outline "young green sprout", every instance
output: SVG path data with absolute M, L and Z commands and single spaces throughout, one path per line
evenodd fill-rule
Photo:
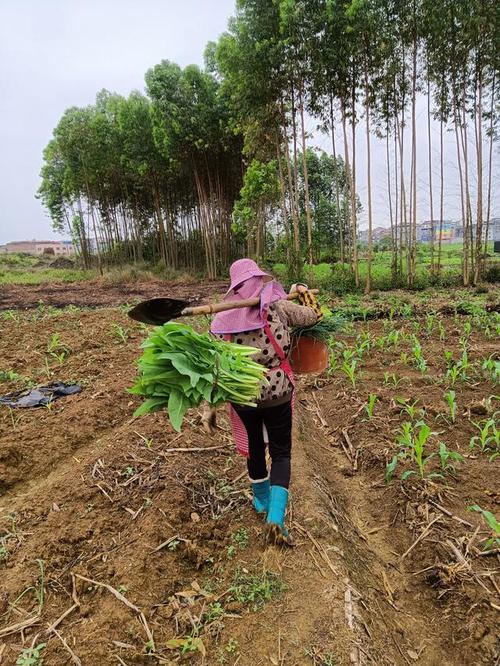
M 427 369 L 427 363 L 423 356 L 421 344 L 415 336 L 413 340 L 413 345 L 412 349 L 414 361 L 415 366 L 421 371 L 419 372 L 425 373 Z
M 426 454 L 430 437 L 435 434 L 426 423 L 422 420 L 414 424 L 407 422 L 403 423 L 398 435 L 396 441 L 400 448 L 399 451 L 386 466 L 385 479 L 387 483 L 391 481 L 396 468 L 399 462 L 408 460 L 415 465 L 417 469 L 408 469 L 403 472 L 400 479 L 404 481 L 412 475 L 417 475 L 421 479 L 441 478 L 442 474 L 435 472 L 427 473 L 427 466 L 435 455 L 435 453 Z M 448 458 L 454 458 L 452 451 L 448 453 Z
M 396 388 L 403 380 L 403 378 L 399 378 L 399 380 L 397 377 L 394 373 L 384 372 L 384 384 L 390 385 Z
M 356 375 L 357 359 L 352 358 L 350 362 L 344 361 L 342 366 L 342 370 L 350 381 L 353 388 L 356 388 Z
M 457 410 L 456 396 L 455 391 L 451 389 L 445 393 L 444 396 L 449 408 L 450 416 L 452 423 L 455 423 Z
M 476 504 L 468 507 L 468 511 L 473 511 L 481 513 L 484 521 L 491 531 L 491 534 L 485 543 L 484 548 L 487 549 L 500 546 L 500 524 L 493 513 L 483 509 L 483 508 Z
M 418 411 L 422 416 L 424 411 L 422 408 L 418 408 L 416 406 L 419 401 L 417 398 L 413 403 L 410 403 L 409 399 L 402 398 L 400 397 L 396 397 L 396 402 L 402 406 L 401 414 L 406 413 L 411 420 L 414 420 Z
M 486 374 L 487 378 L 491 380 L 493 384 L 498 384 L 500 381 L 500 361 L 495 359 L 491 355 L 489 358 L 485 358 L 482 363 L 481 368 L 485 374 Z
M 448 472 L 455 473 L 455 467 L 451 461 L 458 462 L 464 462 L 463 456 L 457 452 L 448 450 L 444 442 L 440 441 L 438 455 L 439 455 L 441 471 L 444 473 Z
M 110 334 L 112 335 L 122 344 L 126 342 L 130 334 L 130 329 L 117 324 L 113 324 L 113 328 Z
M 481 423 L 473 423 L 475 427 L 479 430 L 479 434 L 471 438 L 470 443 L 470 448 L 472 449 L 479 446 L 481 452 L 491 454 L 489 458 L 490 462 L 500 456 L 500 430 L 497 429 L 495 418 L 491 418 Z
M 370 420 L 373 416 L 373 415 L 375 404 L 378 398 L 376 394 L 371 393 L 369 396 L 367 404 L 364 407 L 364 408 Z

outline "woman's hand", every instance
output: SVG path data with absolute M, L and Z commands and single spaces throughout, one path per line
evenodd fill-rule
M 307 285 L 300 283 L 296 283 L 298 284 L 293 284 L 290 290 L 290 293 L 297 292 L 300 294 L 307 293 L 308 289 Z

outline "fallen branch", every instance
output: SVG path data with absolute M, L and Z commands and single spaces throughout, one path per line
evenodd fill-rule
M 433 506 L 449 517 L 471 528 L 475 528 L 473 524 L 455 515 L 451 512 L 437 503 L 433 500 L 429 498 L 427 501 Z
M 55 629 L 52 629 L 53 633 L 57 636 L 69 654 L 71 658 L 72 661 L 78 666 L 82 666 L 82 664 L 80 660 L 76 654 L 75 654 L 61 634 Z
M 46 630 L 46 633 L 50 633 L 54 631 L 61 623 L 65 618 L 77 608 L 78 608 L 78 604 L 75 603 L 69 608 L 50 625 L 48 627 Z
M 147 623 L 144 613 L 117 590 L 108 584 L 93 580 L 79 574 L 74 574 L 77 578 L 106 589 L 111 593 L 119 600 L 132 610 L 137 613 L 142 623 L 149 642 L 153 651 L 155 650 L 155 647 L 153 635 Z
M 358 457 L 359 453 L 357 449 L 355 449 L 351 441 L 346 427 L 341 432 L 348 446 L 352 463 L 353 469 L 356 472 L 358 468 Z
M 37 614 L 32 617 L 17 623 L 4 628 L 0 630 L 0 638 L 16 633 L 36 624 L 40 621 L 40 616 L 41 615 Z
M 354 615 L 352 595 L 352 589 L 348 586 L 346 590 L 344 595 L 345 609 L 345 615 L 349 629 L 354 631 Z
M 426 527 L 419 536 L 405 552 L 400 556 L 400 560 L 403 560 L 413 549 L 429 532 L 432 526 L 442 517 L 436 516 Z
M 178 534 L 176 534 L 171 537 L 152 550 L 151 553 L 156 552 L 168 546 L 171 542 L 176 540 L 183 541 L 187 541 L 186 539 L 182 539 Z
M 223 444 L 225 445 L 220 445 L 208 447 L 194 447 L 190 448 L 182 447 L 166 449 L 165 451 L 158 451 L 159 454 L 166 457 L 167 453 L 176 453 L 203 452 L 224 449 L 228 448 L 228 444 Z
M 295 527 L 309 538 L 318 551 L 322 558 L 336 576 L 340 573 L 336 570 L 326 552 L 324 549 L 312 535 L 309 531 L 294 521 L 293 523 Z

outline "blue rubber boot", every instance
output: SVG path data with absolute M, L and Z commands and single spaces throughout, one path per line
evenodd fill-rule
M 253 499 L 252 503 L 255 509 L 258 514 L 267 514 L 269 509 L 270 493 L 270 485 L 269 478 L 261 481 L 252 481 L 251 484 Z
M 288 490 L 281 486 L 270 486 L 270 500 L 269 509 L 266 522 L 266 538 L 268 542 L 279 544 L 293 545 L 292 539 L 284 524 L 286 509 L 288 501 Z

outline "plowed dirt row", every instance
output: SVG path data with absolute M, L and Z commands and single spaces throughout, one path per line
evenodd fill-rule
M 82 393 L 56 402 L 51 409 L 0 412 L 0 536 L 5 553 L 0 560 L 0 657 L 11 666 L 26 647 L 43 643 L 44 664 L 155 664 L 193 663 L 254 665 L 261 664 L 445 664 L 493 664 L 498 657 L 498 555 L 481 556 L 477 540 L 485 535 L 480 518 L 465 511 L 474 502 L 498 514 L 498 464 L 469 453 L 468 442 L 475 430 L 469 419 L 485 419 L 486 399 L 495 392 L 490 382 L 479 379 L 456 388 L 459 416 L 454 426 L 436 417 L 446 410 L 442 387 L 400 361 L 394 350 L 373 348 L 361 364 L 363 376 L 354 390 L 342 373 L 301 380 L 296 426 L 290 521 L 298 546 L 283 552 L 262 543 L 262 524 L 249 507 L 244 461 L 235 455 L 224 413 L 219 414 L 219 433 L 208 439 L 192 413 L 181 436 L 172 431 L 163 413 L 132 420 L 137 400 L 125 392 L 135 376 L 134 363 L 143 332 L 118 309 L 104 308 L 98 311 L 67 312 L 0 322 L 2 366 L 37 383 L 55 379 L 81 382 Z M 385 465 L 393 453 L 395 433 L 405 419 L 395 401 L 396 395 L 419 401 L 443 441 L 467 457 L 455 475 L 440 481 L 383 484 Z M 431 377 L 443 373 L 442 346 L 431 336 L 423 342 Z M 497 342 L 473 331 L 473 356 L 496 354 Z M 55 332 L 70 351 L 62 363 L 47 355 L 47 342 Z M 462 322 L 443 318 L 447 348 L 456 351 Z M 339 337 L 351 345 L 362 328 L 375 337 L 382 334 L 382 323 L 373 321 Z M 405 378 L 396 390 L 382 381 L 387 370 Z M 372 391 L 379 397 L 371 420 L 362 407 Z M 471 528 L 435 508 L 436 504 L 471 524 Z M 406 556 L 402 556 L 432 522 L 428 531 Z M 14 627 L 21 622 L 29 624 L 22 632 Z M 20 383 L 1 384 L 8 391 Z
M 67 283 L 43 283 L 39 285 L 2 285 L 0 292 L 0 311 L 12 308 L 29 309 L 37 307 L 41 303 L 57 307 L 64 307 L 69 305 L 90 307 L 119 305 L 159 296 L 191 300 L 200 300 L 211 294 L 224 292 L 227 287 L 225 283 L 205 280 L 188 282 L 167 283 L 159 279 L 120 285 L 107 284 L 102 280 L 98 279 L 81 282 Z

